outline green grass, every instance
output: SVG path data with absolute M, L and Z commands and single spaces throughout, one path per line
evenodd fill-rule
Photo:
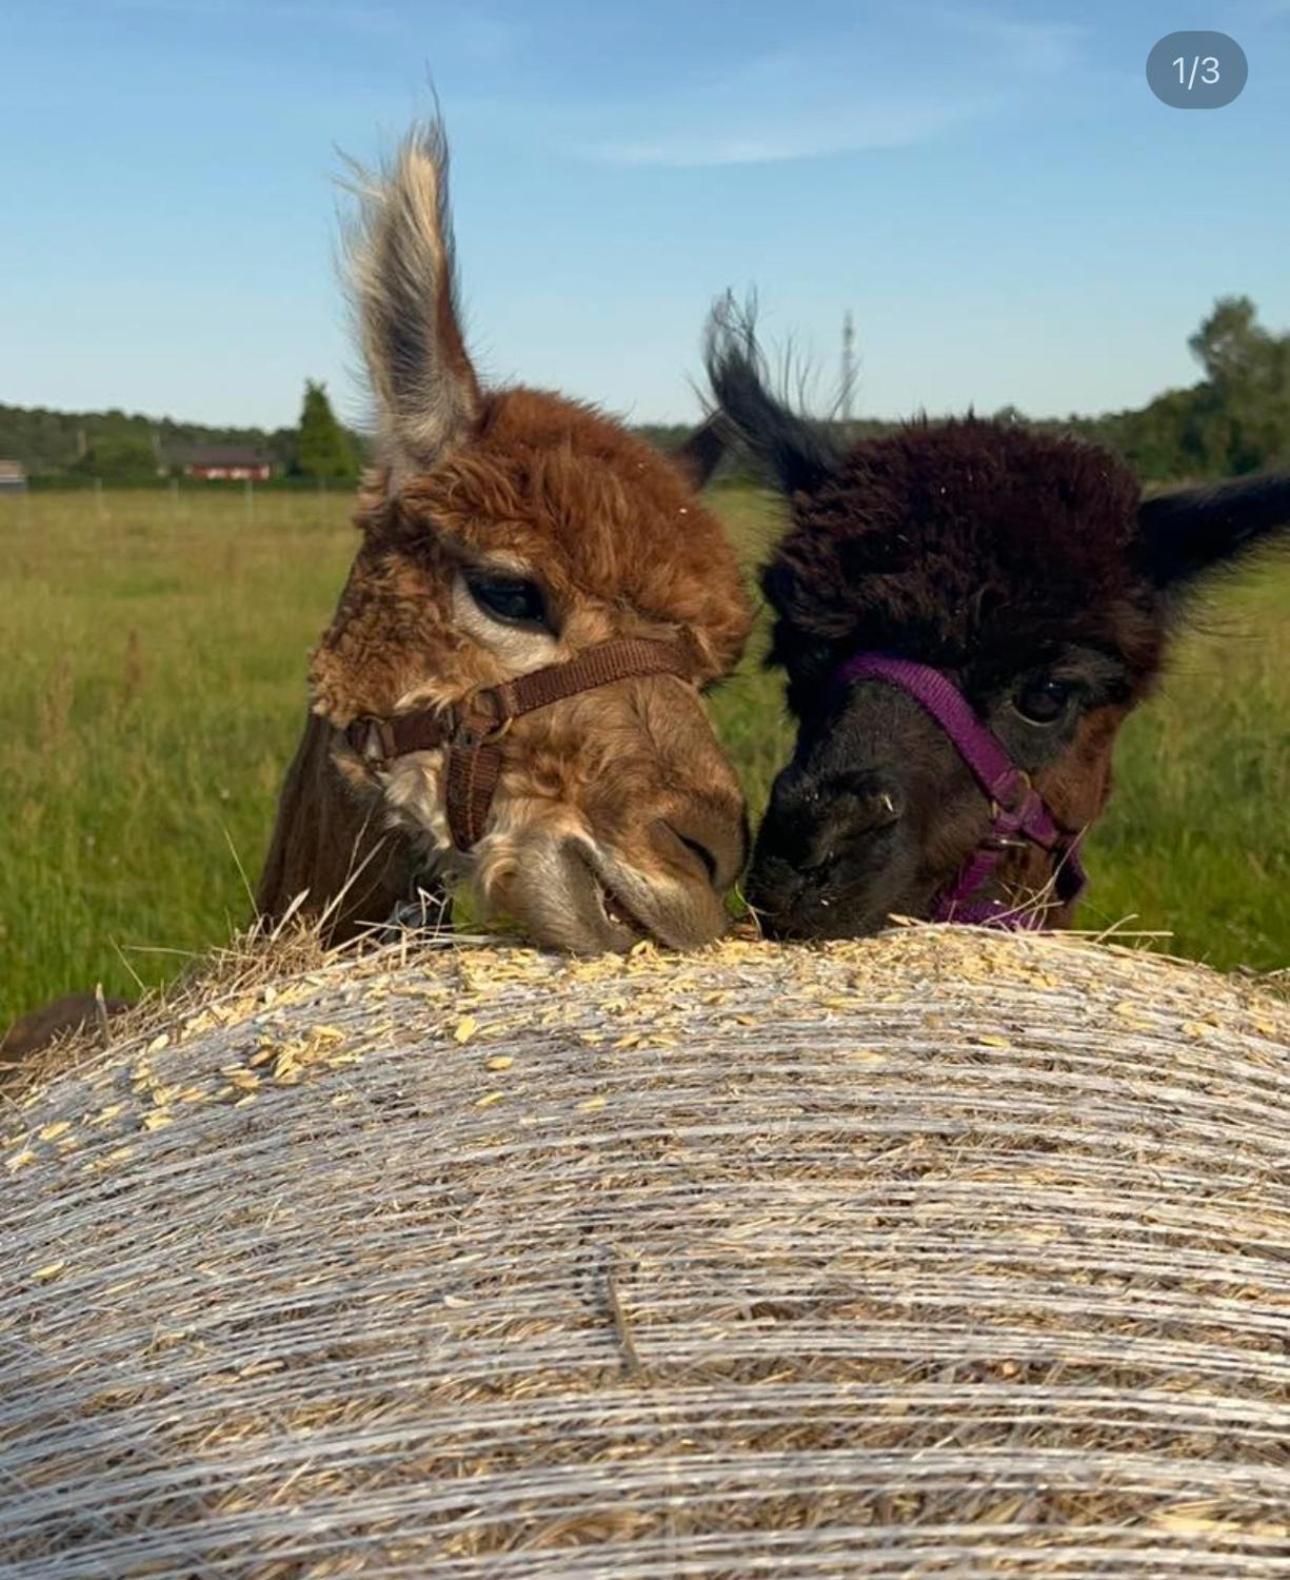
M 0 1020 L 56 994 L 102 983 L 109 994 L 162 980 L 249 918 L 249 893 L 267 842 L 278 784 L 303 716 L 305 657 L 331 610 L 355 546 L 347 498 L 262 492 L 251 514 L 237 495 L 106 493 L 103 516 L 84 493 L 0 498 L 0 607 L 0 828 Z M 1095 887 L 1083 921 L 1172 931 L 1168 948 L 1225 966 L 1284 967 L 1290 958 L 1290 684 L 1283 655 L 1290 632 L 1290 569 L 1282 563 L 1231 583 L 1206 611 L 1210 632 L 1181 642 L 1165 692 L 1130 722 L 1118 756 L 1119 792 L 1088 853 Z M 791 742 L 777 677 L 759 672 L 754 656 L 714 700 L 719 730 L 742 770 L 755 813 Z M 752 565 L 776 531 L 776 507 L 751 491 L 727 490 L 715 497 Z

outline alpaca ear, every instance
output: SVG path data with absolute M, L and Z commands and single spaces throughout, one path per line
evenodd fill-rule
M 813 492 L 835 471 L 839 455 L 819 428 L 773 397 L 766 388 L 765 360 L 755 335 L 755 303 L 740 308 L 729 293 L 714 306 L 705 334 L 705 364 L 711 388 L 720 409 L 755 456 L 767 466 L 784 493 Z
M 681 472 L 684 478 L 696 491 L 702 489 L 710 479 L 728 449 L 730 440 L 727 425 L 719 415 L 711 415 L 689 435 L 677 449 L 671 452 L 669 458 Z
M 1149 579 L 1164 592 L 1184 592 L 1209 571 L 1233 563 L 1261 544 L 1290 536 L 1290 474 L 1264 474 L 1210 487 L 1180 490 L 1144 500 L 1139 509 L 1139 556 Z
M 382 453 L 395 478 L 432 467 L 471 429 L 479 414 L 482 394 L 460 329 L 448 189 L 448 150 L 442 125 L 437 121 L 409 133 L 391 166 L 372 178 L 356 171 L 360 209 L 348 239 L 349 270 L 361 344 L 377 406 Z

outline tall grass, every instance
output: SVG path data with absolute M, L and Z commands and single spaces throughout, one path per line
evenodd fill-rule
M 270 492 L 257 495 L 137 492 L 0 498 L 0 830 L 0 1020 L 51 996 L 101 982 L 110 994 L 163 980 L 248 918 L 249 896 L 268 838 L 279 781 L 303 717 L 306 654 L 330 614 L 355 546 L 347 498 Z M 1224 589 L 1207 612 L 1206 631 L 1181 642 L 1165 693 L 1130 722 L 1119 756 L 1119 791 L 1089 850 L 1095 886 L 1084 920 L 1096 926 L 1134 915 L 1136 927 L 1172 930 L 1171 948 L 1227 966 L 1284 967 L 1290 959 L 1290 684 L 1285 657 L 1290 625 L 1290 569 L 1266 567 Z M 776 677 L 760 672 L 754 653 L 713 702 L 719 728 L 742 771 L 756 813 L 792 741 Z M 716 496 L 751 567 L 776 531 L 775 506 L 752 492 L 729 490 Z

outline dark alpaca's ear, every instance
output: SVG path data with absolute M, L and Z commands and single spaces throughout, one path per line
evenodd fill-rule
M 814 492 L 835 469 L 839 457 L 820 429 L 773 397 L 766 387 L 765 361 L 755 335 L 755 307 L 739 308 L 729 293 L 712 310 L 705 336 L 705 365 L 714 398 L 743 441 L 769 469 L 784 493 Z
M 712 415 L 696 428 L 676 450 L 670 453 L 669 459 L 677 466 L 685 479 L 696 491 L 703 488 L 710 479 L 729 447 L 729 430 L 723 419 L 717 415 Z
M 1158 588 L 1169 593 L 1184 592 L 1208 571 L 1231 564 L 1264 543 L 1290 535 L 1290 474 L 1266 474 L 1203 488 L 1178 490 L 1144 501 L 1139 510 L 1139 552 L 1145 573 Z
M 448 152 L 443 128 L 438 121 L 409 133 L 391 166 L 372 178 L 355 170 L 360 210 L 347 240 L 351 281 L 363 352 L 377 404 L 382 456 L 396 480 L 433 466 L 475 424 L 481 404 L 479 384 L 465 347 L 459 320 L 448 190 Z

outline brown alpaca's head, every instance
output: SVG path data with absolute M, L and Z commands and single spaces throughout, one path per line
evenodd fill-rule
M 358 319 L 380 422 L 380 466 L 366 483 L 358 519 L 364 539 L 334 620 L 313 657 L 313 709 L 341 732 L 358 717 L 384 718 L 461 704 L 477 691 L 569 660 L 611 639 L 644 638 L 681 645 L 685 675 L 660 673 L 603 684 L 516 718 L 501 738 L 501 772 L 482 833 L 467 854 L 454 848 L 445 805 L 445 752 L 420 749 L 373 768 L 336 736 L 336 767 L 396 826 L 413 835 L 430 869 L 469 876 L 489 911 L 512 918 L 536 942 L 582 950 L 622 949 L 645 933 L 677 948 L 703 943 L 724 929 L 723 897 L 746 859 L 746 824 L 740 788 L 712 733 L 699 692 L 734 666 L 748 631 L 749 614 L 737 564 L 718 521 L 696 498 L 710 433 L 679 458 L 666 459 L 590 408 L 542 391 L 482 388 L 465 348 L 456 305 L 442 132 L 436 127 L 405 142 L 391 171 L 365 186 L 352 251 Z
M 799 732 L 793 759 L 777 777 L 746 891 L 770 931 L 788 936 L 857 936 L 877 930 L 892 915 L 931 917 L 990 831 L 991 807 L 948 735 L 911 695 L 879 679 L 836 685 L 839 668 L 862 651 L 910 660 L 945 674 L 1043 796 L 1059 827 L 1074 834 L 1096 819 L 1109 796 L 1113 746 L 1124 717 L 1152 686 L 1186 594 L 1200 578 L 1290 523 L 1290 477 L 1261 478 L 1147 500 L 1124 465 L 1093 446 L 982 419 L 915 424 L 837 455 L 821 433 L 768 395 L 750 325 L 720 316 L 711 332 L 709 370 L 720 406 L 792 500 L 792 525 L 764 573 L 763 587 L 776 616 L 770 662 L 784 667 Z M 1043 852 L 1024 842 L 1005 854 L 989 880 L 998 899 L 1022 906 L 1049 887 L 1053 868 Z M 1065 925 L 1070 907 L 1058 906 L 1045 916 L 1046 925 Z

